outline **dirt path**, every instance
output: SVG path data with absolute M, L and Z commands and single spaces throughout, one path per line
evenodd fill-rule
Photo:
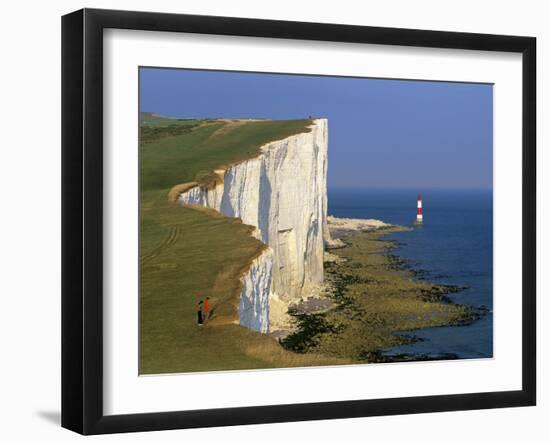
M 217 138 L 223 136 L 237 128 L 249 122 L 251 120 L 239 120 L 237 121 L 224 121 L 224 125 L 218 129 L 213 132 L 208 138 L 210 139 L 213 138 Z

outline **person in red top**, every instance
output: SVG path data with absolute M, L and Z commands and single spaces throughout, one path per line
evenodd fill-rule
M 206 298 L 203 305 L 204 313 L 204 319 L 207 320 L 208 320 L 210 311 L 209 310 L 209 297 L 206 297 Z

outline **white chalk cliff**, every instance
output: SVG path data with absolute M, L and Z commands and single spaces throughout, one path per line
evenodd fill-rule
M 270 303 L 270 299 L 273 295 L 271 292 L 273 264 L 273 252 L 271 248 L 266 248 L 260 256 L 254 259 L 247 273 L 241 277 L 242 289 L 239 306 L 239 318 L 240 324 L 254 330 L 264 333 L 269 333 Z
M 323 282 L 323 263 L 324 241 L 328 237 L 327 220 L 327 198 L 326 189 L 328 132 L 326 119 L 314 119 L 309 132 L 298 134 L 262 145 L 259 156 L 239 163 L 226 170 L 215 170 L 221 180 L 214 188 L 208 189 L 196 186 L 178 195 L 179 204 L 201 205 L 215 209 L 227 216 L 240 218 L 243 223 L 257 227 L 255 236 L 269 247 L 254 261 L 247 272 L 241 279 L 243 284 L 239 311 L 240 324 L 255 330 L 268 333 L 270 329 L 270 301 L 279 303 L 283 300 L 288 303 L 311 293 Z M 277 319 L 271 318 L 272 325 Z

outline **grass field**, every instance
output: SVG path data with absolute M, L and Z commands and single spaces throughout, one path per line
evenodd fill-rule
M 199 120 L 193 119 L 186 119 L 170 118 L 158 115 L 153 113 L 147 112 L 139 112 L 139 121 L 140 127 L 148 126 L 149 127 L 164 127 L 178 125 L 188 125 L 193 124 Z
M 275 121 L 194 120 L 176 120 L 141 113 L 140 121 L 140 374 L 299 366 L 345 363 L 348 359 L 299 354 L 283 349 L 274 339 L 239 326 L 237 309 L 241 287 L 239 277 L 265 246 L 250 235 L 252 227 L 244 225 L 238 220 L 225 217 L 212 210 L 199 210 L 181 207 L 169 202 L 167 193 L 176 185 L 193 181 L 207 185 L 214 179 L 213 170 L 222 166 L 227 166 L 258 155 L 260 146 L 270 141 L 282 139 L 294 134 L 308 131 L 311 120 Z M 215 317 L 203 327 L 196 326 L 196 303 L 209 296 Z

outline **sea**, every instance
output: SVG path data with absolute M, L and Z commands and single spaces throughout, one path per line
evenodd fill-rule
M 417 277 L 432 283 L 461 286 L 467 289 L 447 295 L 453 302 L 473 306 L 484 313 L 479 319 L 466 326 L 438 327 L 403 332 L 418 339 L 413 343 L 386 349 L 381 353 L 389 358 L 399 356 L 408 359 L 436 359 L 446 356 L 462 359 L 493 357 L 493 226 L 492 191 L 465 190 L 364 190 L 328 189 L 328 214 L 338 217 L 379 219 L 388 223 L 412 227 L 412 231 L 395 233 L 384 237 L 396 242 L 397 247 L 391 251 L 419 272 Z M 424 222 L 421 226 L 415 224 L 418 191 L 422 194 Z

